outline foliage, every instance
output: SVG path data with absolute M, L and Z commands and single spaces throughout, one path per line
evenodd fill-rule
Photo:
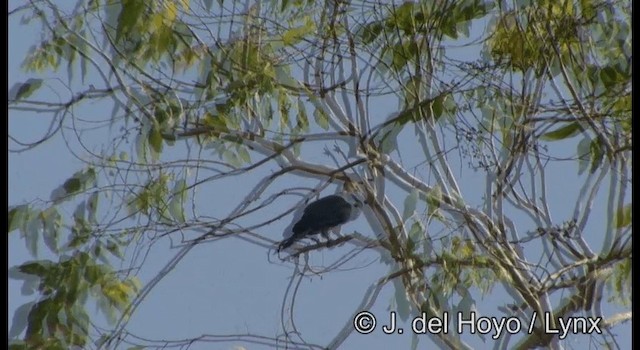
M 116 263 L 135 265 L 137 253 L 125 254 L 180 235 L 183 244 L 171 263 L 180 261 L 196 246 L 239 235 L 267 250 L 274 243 L 265 228 L 294 210 L 264 214 L 263 209 L 294 193 L 309 197 L 335 183 L 366 198 L 365 219 L 374 235 L 354 233 L 348 244 L 354 255 L 375 254 L 390 272 L 371 287 L 374 291 L 392 283 L 395 293 L 392 303 L 405 321 L 417 313 L 472 312 L 483 297 L 500 287 L 514 297 L 500 311 L 513 317 L 550 310 L 557 319 L 585 313 L 602 317 L 602 306 L 614 304 L 628 311 L 630 297 L 632 213 L 628 190 L 631 180 L 631 5 L 627 2 L 526 0 L 511 3 L 475 0 L 381 2 L 249 1 L 241 3 L 177 0 L 79 0 L 74 7 L 48 1 L 32 2 L 9 13 L 29 25 L 42 24 L 42 37 L 23 60 L 22 69 L 35 77 L 14 84 L 8 97 L 11 114 L 23 111 L 51 116 L 61 124 L 34 144 L 16 143 L 15 152 L 31 151 L 70 128 L 84 147 L 86 142 L 101 145 L 101 153 L 87 149 L 81 157 L 87 166 L 75 172 L 43 202 L 13 203 L 8 212 L 8 234 L 19 235 L 33 259 L 9 270 L 35 300 L 17 309 L 9 336 L 12 348 L 116 348 L 126 342 L 145 348 L 145 341 L 126 332 L 127 322 L 143 300 L 171 270 L 167 269 L 150 281 L 140 282 L 134 271 L 115 269 Z M 241 203 L 218 217 L 206 217 L 196 210 L 200 191 L 219 190 L 227 179 L 253 173 L 261 180 L 239 187 Z M 579 185 L 579 194 L 566 193 L 576 205 L 571 214 L 555 214 L 548 184 L 565 184 L 567 179 Z M 538 324 L 533 332 L 506 340 L 509 349 L 556 345 L 562 340 L 541 332 Z M 441 348 L 469 348 L 462 338 L 451 334 L 431 337 Z M 86 310 L 91 299 L 110 325 L 96 334 L 89 331 L 96 317 Z M 465 182 L 477 176 L 484 186 L 482 199 L 468 194 Z M 267 345 L 297 344 L 283 321 L 283 337 L 273 337 Z M 338 348 L 354 331 L 348 328 L 321 347 Z M 94 104 L 108 105 L 112 115 L 105 122 L 92 108 Z M 624 311 L 607 322 L 610 329 L 631 317 Z M 59 90 L 61 83 L 70 94 L 51 98 L 44 89 Z M 573 174 L 553 170 L 568 160 L 575 165 Z M 307 152 L 324 146 L 326 159 L 319 161 Z M 101 126 L 101 141 L 85 135 L 97 124 Z M 311 179 L 317 183 L 309 188 L 295 187 L 295 180 Z M 614 332 L 598 336 L 601 343 L 615 344 Z M 348 263 L 350 258 L 337 259 L 325 273 Z M 363 296 L 363 305 L 376 302 L 374 292 Z M 208 339 L 204 336 L 173 344 L 187 345 Z M 299 254 L 309 254 L 329 246 L 320 244 Z M 603 198 L 604 208 L 594 208 L 595 198 Z M 67 78 L 46 79 L 64 72 Z M 293 308 L 295 293 L 286 303 Z M 288 264 L 304 264 L 293 258 Z

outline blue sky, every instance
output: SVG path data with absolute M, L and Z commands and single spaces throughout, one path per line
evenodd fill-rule
M 231 238 L 195 246 L 143 301 L 128 326 L 128 330 L 139 337 L 157 339 L 186 339 L 201 335 L 246 334 L 273 336 L 282 333 L 281 307 L 295 266 L 281 262 L 265 249 L 241 239 Z M 309 343 L 324 344 L 343 328 L 368 288 L 379 278 L 389 272 L 389 267 L 379 262 L 379 255 L 366 251 L 336 271 L 307 278 L 302 281 L 295 309 L 296 325 Z M 69 128 L 39 147 L 22 153 L 9 153 L 9 205 L 48 199 L 52 191 L 83 166 L 90 151 L 109 150 L 105 129 L 90 131 L 82 140 L 96 140 L 94 144 L 88 143 L 89 149 L 83 149 Z M 237 195 L 275 168 L 269 168 L 213 186 L 205 186 L 198 192 L 197 211 L 202 215 L 220 217 L 243 198 Z M 547 170 L 551 174 L 570 174 L 564 178 L 560 176 L 549 182 L 550 208 L 556 218 L 570 217 L 580 190 L 576 164 L 572 162 L 554 163 Z M 30 46 L 36 43 L 40 35 L 40 27 L 20 25 L 20 16 L 10 16 L 9 21 L 9 88 L 15 83 L 37 76 L 20 71 L 20 64 Z M 137 276 L 145 283 L 155 277 L 181 249 L 179 236 L 149 246 Z M 9 116 L 9 134 L 22 141 L 34 141 L 48 129 L 50 119 L 46 116 L 11 110 Z M 409 348 L 412 342 L 411 335 L 383 335 L 377 331 L 369 335 L 351 335 L 344 344 L 344 349 L 362 349 Z M 459 176 L 461 191 L 470 204 L 481 205 L 485 180 L 483 175 L 465 169 Z M 600 193 L 594 206 L 593 229 L 584 234 L 596 252 L 600 247 L 599 235 L 606 229 L 604 217 L 607 193 Z M 496 307 L 509 298 L 498 285 L 493 292 L 481 298 L 476 296 L 476 308 L 485 315 L 496 316 Z M 382 291 L 373 307 L 368 310 L 387 323 L 388 311 L 395 309 L 393 284 L 388 284 Z M 31 259 L 18 232 L 8 235 L 9 267 Z M 67 78 L 63 73 L 45 73 L 47 88 L 42 89 L 42 98 L 48 100 L 65 100 L 69 95 L 53 77 Z M 315 252 L 310 257 L 310 264 L 319 268 L 343 256 L 350 249 L 347 245 Z M 19 282 L 9 280 L 9 328 L 17 307 L 33 299 L 33 295 L 21 295 Z M 412 145 L 411 130 L 398 140 L 407 164 L 419 164 L 425 157 Z M 99 119 L 108 119 L 111 112 L 109 105 L 93 104 L 73 111 L 79 115 L 90 115 Z M 234 349 L 236 345 L 251 349 L 260 349 L 261 345 L 229 342 L 213 342 L 195 345 L 189 349 Z M 259 234 L 278 241 L 285 227 L 291 223 L 292 215 L 264 228 Z M 363 216 L 342 228 L 343 233 L 354 231 L 373 236 Z M 397 102 L 381 101 L 371 107 L 378 116 L 389 116 L 397 107 Z M 630 348 L 631 331 L 629 324 L 616 328 L 621 348 Z M 279 187 L 314 186 L 318 182 L 291 177 Z M 168 157 L 179 158 L 189 151 L 184 144 L 180 143 L 167 150 Z M 322 155 L 321 149 L 308 151 L 308 159 L 330 164 L 330 160 Z M 557 151 L 569 154 L 575 151 L 575 142 L 553 144 Z M 588 337 L 576 337 L 575 344 L 566 344 L 567 347 L 591 346 Z M 265 213 L 277 213 L 292 204 L 280 201 Z M 406 195 L 397 189 L 389 195 L 400 204 Z M 517 216 L 523 233 L 531 225 L 526 218 Z M 487 336 L 486 343 L 478 343 L 476 339 L 470 344 L 479 348 L 493 344 Z M 419 349 L 431 343 L 425 336 L 421 336 Z M 53 258 L 43 247 L 39 258 Z M 10 10 L 23 3 L 10 1 Z M 536 257 L 540 252 L 528 251 L 527 256 Z M 323 194 L 331 194 L 336 187 L 329 187 Z M 459 56 L 467 56 L 469 51 L 461 50 Z M 19 147 L 10 141 L 9 150 Z M 88 309 L 94 313 L 96 309 L 91 303 Z M 453 155 L 456 164 L 463 163 Z M 466 334 L 462 340 L 471 340 Z

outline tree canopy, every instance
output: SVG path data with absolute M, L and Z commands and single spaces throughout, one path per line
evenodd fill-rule
M 30 79 L 11 82 L 8 105 L 10 121 L 34 114 L 47 130 L 35 141 L 25 141 L 10 127 L 9 150 L 12 157 L 43 149 L 60 137 L 67 145 L 67 152 L 83 163 L 46 198 L 8 204 L 8 233 L 19 236 L 31 258 L 9 270 L 10 277 L 21 281 L 34 300 L 17 308 L 9 332 L 10 349 L 131 348 L 187 347 L 219 342 L 278 348 L 335 349 L 357 335 L 352 317 L 378 304 L 396 311 L 401 323 L 420 315 L 467 314 L 517 320 L 523 330 L 494 339 L 484 335 L 435 332 L 426 337 L 441 348 L 466 349 L 491 341 L 503 348 L 563 347 L 584 336 L 595 347 L 620 348 L 618 333 L 629 327 L 631 316 L 631 3 L 626 1 L 571 1 L 531 0 L 507 2 L 485 0 L 387 1 L 211 1 L 78 0 L 75 4 L 36 0 L 9 10 L 9 18 L 42 30 L 21 66 Z M 165 287 L 161 282 L 199 246 L 215 246 L 233 237 L 264 252 L 264 263 L 290 269 L 289 287 L 282 296 L 281 328 L 272 334 L 229 334 L 214 331 L 180 340 L 169 335 L 147 340 L 128 331 L 127 325 L 150 295 Z M 328 276 L 342 269 L 369 269 L 358 258 L 383 271 L 347 313 L 340 331 L 313 342 L 306 340 L 309 329 L 296 326 L 296 299 L 306 298 L 298 286 L 316 276 Z M 289 255 L 273 254 L 289 217 L 312 199 L 337 191 L 356 192 L 365 199 L 361 226 L 341 229 L 343 236 L 330 242 L 310 242 Z M 573 331 L 566 339 L 544 330 L 558 329 L 570 319 L 598 320 L 601 332 Z M 139 276 L 147 252 L 166 248 L 166 263 L 152 278 Z M 504 293 L 503 303 L 487 305 L 482 301 L 493 293 Z M 379 299 L 382 289 L 394 290 L 392 301 Z M 413 346 L 424 340 L 413 334 Z M 240 302 L 211 300 L 211 304 Z

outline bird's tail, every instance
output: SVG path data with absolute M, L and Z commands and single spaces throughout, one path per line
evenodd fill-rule
M 282 250 L 286 249 L 292 245 L 296 241 L 305 237 L 311 232 L 313 231 L 310 230 L 307 230 L 303 231 L 294 231 L 294 233 L 290 236 L 285 239 L 279 244 L 277 252 L 279 252 Z
M 291 236 L 283 240 L 279 245 L 277 251 L 279 252 L 291 246 L 295 241 L 297 237 L 294 235 Z

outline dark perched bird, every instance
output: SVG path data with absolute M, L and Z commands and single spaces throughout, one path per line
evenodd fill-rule
M 330 195 L 311 203 L 305 208 L 302 216 L 292 228 L 293 234 L 284 240 L 279 244 L 278 251 L 288 248 L 296 241 L 303 238 L 320 233 L 326 238 L 328 238 L 328 231 L 353 219 L 358 216 L 362 203 L 353 196 L 354 204 L 350 203 L 339 195 Z

